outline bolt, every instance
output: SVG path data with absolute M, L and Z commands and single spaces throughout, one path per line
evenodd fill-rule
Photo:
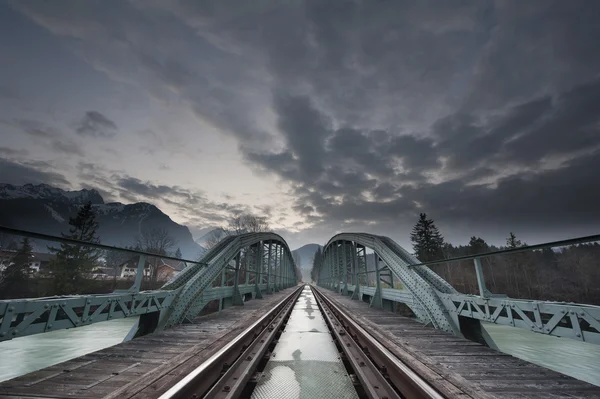
M 582 310 L 580 313 L 581 316 L 584 316 L 584 312 Z
M 580 333 L 576 333 L 577 338 L 578 337 L 581 337 L 581 334 Z
M 12 306 L 11 305 L 8 309 L 8 311 L 12 311 L 10 312 L 14 311 L 14 307 Z
M 46 304 L 44 306 L 45 309 L 49 308 L 49 306 L 50 305 Z
M 6 334 L 7 333 L 4 332 L 0 333 L 0 337 L 4 337 Z
M 48 324 L 47 328 L 50 329 L 52 328 L 52 324 Z
M 362 360 L 359 364 L 359 366 L 364 367 L 365 365 L 365 364 Z
M 562 312 L 564 315 L 565 311 L 566 310 L 561 310 L 561 314 Z
M 224 392 L 229 392 L 230 390 L 230 386 L 226 385 L 223 389 Z

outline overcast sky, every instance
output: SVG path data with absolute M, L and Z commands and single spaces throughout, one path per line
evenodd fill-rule
M 117 1 L 18 1 L 0 3 L 0 181 L 16 184 L 41 182 L 68 189 L 95 188 L 109 201 L 154 203 L 177 222 L 188 225 L 195 236 L 208 227 L 222 225 L 230 214 L 246 210 L 269 217 L 272 226 L 294 247 L 310 242 L 323 243 L 337 231 L 363 231 L 387 235 L 409 248 L 409 232 L 421 211 L 434 219 L 448 242 L 466 243 L 473 234 L 500 245 L 511 230 L 529 243 L 600 232 L 600 1 L 292 1 L 181 1 L 143 0 Z

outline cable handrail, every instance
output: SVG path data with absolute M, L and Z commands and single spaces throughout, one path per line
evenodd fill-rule
M 455 262 L 465 260 L 472 260 L 472 259 L 488 257 L 504 254 L 511 254 L 549 248 L 567 246 L 600 241 L 600 234 L 594 234 L 596 235 L 585 236 L 574 238 L 538 244 L 533 245 L 494 251 L 478 254 L 461 256 L 452 258 L 437 260 L 408 265 L 409 267 L 426 266 L 430 265 Z
M 143 251 L 118 247 L 97 243 L 92 243 L 80 240 L 70 238 L 54 236 L 52 235 L 24 230 L 12 228 L 0 225 L 0 232 L 4 232 L 10 234 L 56 242 L 92 247 L 105 250 L 110 250 L 140 255 L 145 255 L 151 257 L 156 257 L 188 263 L 201 264 L 202 262 L 198 260 L 196 261 L 164 255 Z

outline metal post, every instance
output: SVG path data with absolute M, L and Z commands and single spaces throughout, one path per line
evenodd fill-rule
M 221 281 L 221 287 L 222 289 L 225 285 L 226 275 L 227 268 L 223 268 L 222 272 Z M 218 311 L 220 312 L 223 308 L 223 304 L 224 298 L 220 298 L 219 301 L 219 307 Z
M 232 305 L 243 305 L 243 301 L 239 289 L 239 277 L 240 263 L 241 252 L 238 252 L 235 259 L 236 265 L 235 264 L 234 279 L 234 288 L 233 292 Z
M 271 269 L 272 263 L 271 265 L 272 259 L 271 260 L 272 252 L 272 243 L 273 242 L 269 241 L 268 247 L 268 251 L 267 272 L 267 294 L 271 294 L 273 293 L 273 289 L 271 281 L 271 273 L 272 275 Z
M 351 299 L 356 300 L 360 299 L 360 289 L 359 272 L 359 268 L 357 252 L 358 248 L 356 242 L 352 242 L 352 264 L 353 272 L 354 288 Z
M 245 250 L 245 257 L 244 255 L 245 264 L 244 268 L 245 272 L 245 285 L 247 286 L 249 283 L 249 266 L 250 256 L 249 258 L 250 247 L 246 247 Z
M 485 298 L 488 296 L 486 287 L 481 263 L 480 258 L 474 258 L 474 262 L 479 290 L 480 296 L 481 298 Z
M 348 294 L 348 263 L 346 247 L 347 247 L 347 242 L 343 240 L 342 245 L 342 256 L 343 262 L 342 267 L 343 277 L 343 281 L 344 285 L 342 289 L 342 295 L 347 296 Z
M 141 284 L 143 277 L 146 260 L 146 255 L 140 255 L 139 258 L 136 272 L 135 279 L 133 284 L 128 291 L 132 291 L 136 293 L 139 293 L 141 288 Z
M 381 309 L 383 308 L 382 296 L 380 276 L 379 258 L 378 254 L 374 252 L 375 260 L 376 282 L 376 290 L 374 295 L 369 306 Z
M 262 259 L 263 255 L 263 245 L 262 241 L 257 244 L 256 253 L 256 260 L 255 265 L 257 272 L 255 279 L 255 287 L 256 291 L 255 295 L 255 299 L 263 299 L 262 291 L 260 286 L 262 283 L 262 271 L 263 263 Z

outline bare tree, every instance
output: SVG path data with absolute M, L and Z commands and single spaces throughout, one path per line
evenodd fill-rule
M 157 278 L 157 270 L 160 256 L 167 256 L 170 249 L 176 245 L 177 241 L 170 235 L 166 229 L 161 228 L 144 229 L 140 235 L 136 237 L 135 245 L 138 250 L 155 254 L 159 256 L 148 259 L 150 266 L 150 281 L 155 282 Z
M 265 232 L 270 230 L 270 227 L 267 218 L 248 213 L 234 216 L 229 220 L 227 226 L 215 231 L 205 243 L 206 248 L 209 249 L 215 246 L 219 242 L 227 236 L 236 235 L 252 232 Z

